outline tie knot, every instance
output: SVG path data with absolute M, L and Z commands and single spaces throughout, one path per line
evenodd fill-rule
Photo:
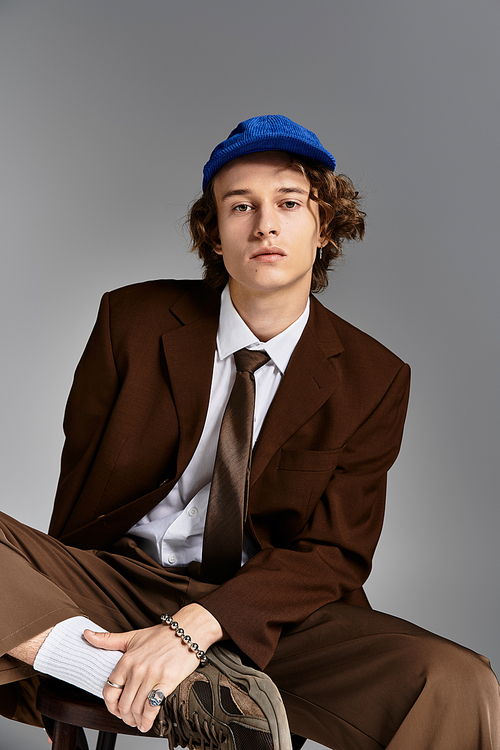
M 245 371 L 253 373 L 271 359 L 265 351 L 251 350 L 244 348 L 234 353 L 235 364 L 238 371 Z

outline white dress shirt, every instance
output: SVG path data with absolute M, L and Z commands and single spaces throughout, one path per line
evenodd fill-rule
M 221 423 L 235 378 L 236 372 L 233 353 L 243 348 L 266 350 L 271 360 L 255 372 L 256 393 L 254 414 L 253 443 L 257 440 L 262 424 L 296 345 L 309 318 L 309 299 L 303 313 L 291 326 L 265 343 L 259 341 L 241 318 L 232 302 L 227 285 L 222 295 L 209 405 L 201 437 L 190 462 L 177 483 L 162 501 L 129 530 L 128 534 L 133 535 L 140 547 L 163 566 L 184 567 L 193 561 L 201 562 L 204 527 Z M 242 565 L 258 550 L 254 542 L 245 535 L 243 544 Z

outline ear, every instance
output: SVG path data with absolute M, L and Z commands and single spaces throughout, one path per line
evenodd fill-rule
M 317 244 L 317 248 L 319 249 L 325 247 L 326 244 L 328 244 L 328 239 L 325 235 L 324 231 L 325 227 L 322 225 L 319 230 L 319 234 Z
M 222 256 L 222 248 L 220 239 L 218 231 L 218 226 L 216 226 L 210 231 L 208 239 L 215 253 Z

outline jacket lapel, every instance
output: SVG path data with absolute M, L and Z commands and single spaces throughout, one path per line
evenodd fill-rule
M 330 313 L 312 296 L 310 318 L 293 353 L 285 373 L 264 421 L 253 455 L 250 486 L 256 482 L 276 451 L 326 402 L 338 385 L 335 360 L 328 359 L 343 351 L 343 346 L 331 322 Z
M 219 315 L 220 299 L 218 295 L 210 296 L 208 305 L 198 301 L 193 301 L 192 295 L 186 293 L 170 310 L 183 326 L 164 334 L 162 340 L 171 386 L 172 394 L 178 415 L 180 427 L 180 436 L 176 476 L 179 477 L 189 463 L 201 435 L 208 407 L 211 385 Z

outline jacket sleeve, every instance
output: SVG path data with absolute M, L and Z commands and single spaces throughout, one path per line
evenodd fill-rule
M 115 365 L 110 337 L 109 314 L 109 295 L 105 294 L 102 299 L 96 322 L 84 352 L 75 372 L 74 379 L 66 407 L 63 425 L 65 436 L 65 441 L 62 454 L 60 476 L 49 531 L 52 536 L 59 537 L 74 508 L 89 473 L 118 394 L 120 385 Z
M 287 548 L 264 548 L 246 563 L 233 578 L 200 600 L 201 604 L 213 614 L 233 640 L 260 668 L 264 668 L 272 656 L 283 628 L 300 622 L 323 605 L 341 599 L 362 586 L 370 571 L 372 558 L 382 527 L 385 502 L 387 472 L 395 460 L 400 448 L 409 392 L 409 367 L 403 364 L 377 406 L 343 446 L 334 472 L 304 527 Z

